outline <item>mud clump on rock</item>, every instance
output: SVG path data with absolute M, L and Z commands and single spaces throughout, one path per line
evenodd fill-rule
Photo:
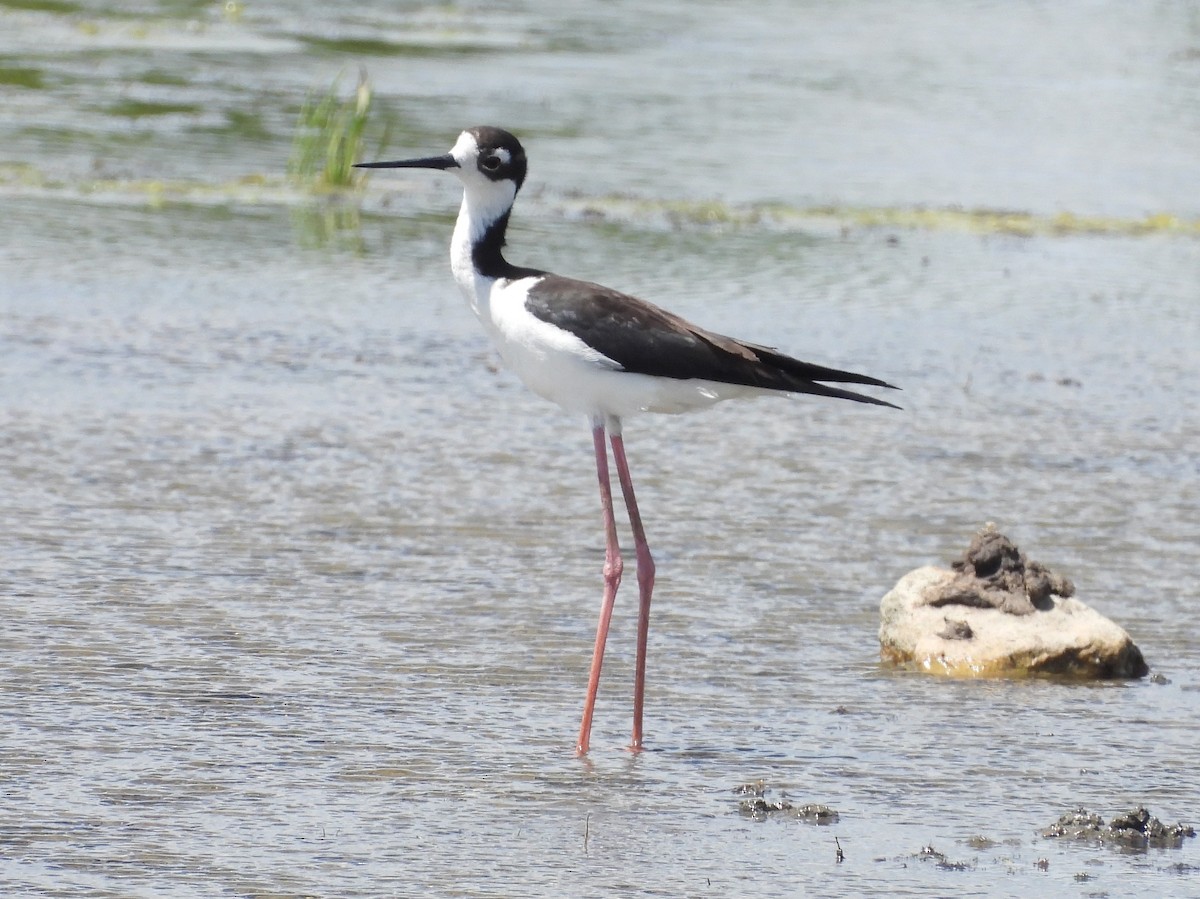
M 1196 832 L 1192 826 L 1181 823 L 1167 825 L 1151 815 L 1144 807 L 1139 807 L 1116 817 L 1106 824 L 1102 818 L 1081 808 L 1063 815 L 1052 825 L 1041 832 L 1044 838 L 1055 838 L 1096 843 L 1124 849 L 1143 850 L 1150 848 L 1175 849 L 1182 847 L 1184 839 L 1194 837 Z
M 1141 677 L 1150 673 L 1141 652 L 1123 629 L 1074 597 L 1075 586 L 1069 579 L 1038 562 L 1032 561 L 1008 538 L 990 524 L 974 536 L 964 554 L 949 569 L 929 566 L 907 573 L 881 601 L 880 657 L 894 664 L 911 665 L 931 673 L 967 677 L 1046 674 L 1095 679 Z
M 955 605 L 979 608 L 993 608 L 1013 615 L 1029 615 L 1040 609 L 1047 609 L 1051 595 L 1070 597 L 1075 594 L 1072 582 L 1038 562 L 1029 561 L 1010 539 L 997 531 L 993 525 L 988 525 L 975 535 L 962 558 L 953 562 L 951 567 L 958 575 L 940 589 L 939 595 L 928 598 L 927 604 L 936 607 Z

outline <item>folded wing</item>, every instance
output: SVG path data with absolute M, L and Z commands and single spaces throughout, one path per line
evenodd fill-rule
M 896 389 L 878 378 L 812 364 L 788 356 L 774 349 L 741 341 L 699 328 L 676 315 L 647 302 L 599 285 L 549 274 L 530 289 L 525 306 L 532 315 L 574 335 L 620 366 L 624 371 L 674 379 L 700 379 L 788 392 L 820 395 L 897 408 L 895 404 L 821 382 L 846 383 Z

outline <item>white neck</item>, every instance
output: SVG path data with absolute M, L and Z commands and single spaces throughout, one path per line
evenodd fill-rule
M 481 234 L 477 221 L 471 215 L 466 196 L 464 195 L 453 233 L 450 248 L 451 266 L 454 277 L 464 295 L 478 316 L 479 312 L 479 288 L 483 286 L 476 283 L 478 274 L 475 270 L 472 258 L 472 247 Z
M 494 182 L 473 180 L 466 185 L 451 243 L 451 266 L 455 279 L 477 316 L 482 316 L 487 306 L 491 287 L 496 279 L 482 274 L 475 268 L 474 249 L 483 239 L 490 227 L 510 210 L 515 198 L 515 185 L 510 181 Z

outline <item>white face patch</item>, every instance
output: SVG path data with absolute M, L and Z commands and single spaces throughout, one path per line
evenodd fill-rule
M 475 138 L 470 132 L 464 131 L 460 135 L 455 145 L 450 151 L 450 155 L 454 157 L 461 169 L 474 169 L 479 152 L 479 148 Z
M 463 131 L 449 154 L 458 162 L 461 172 L 470 171 L 476 169 L 476 163 L 480 156 L 480 150 L 476 138 L 469 131 Z M 498 147 L 491 150 L 489 153 L 506 165 L 512 161 L 512 154 L 507 148 Z
M 492 223 L 511 208 L 517 189 L 515 183 L 508 179 L 493 181 L 479 172 L 476 164 L 480 151 L 476 138 L 469 131 L 463 131 L 450 152 L 460 167 L 448 170 L 462 181 L 464 188 L 463 214 L 459 220 L 455 229 L 454 247 L 463 242 L 459 250 L 463 254 L 464 264 L 470 257 L 470 245 L 481 237 Z M 511 161 L 511 153 L 502 147 L 490 151 L 506 162 Z M 456 253 L 452 247 L 452 257 Z

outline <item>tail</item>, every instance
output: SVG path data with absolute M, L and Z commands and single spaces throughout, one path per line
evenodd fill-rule
M 789 392 L 823 396 L 898 409 L 902 408 L 892 403 L 870 396 L 819 382 L 845 383 L 899 390 L 896 386 L 874 377 L 826 367 L 798 360 L 771 349 L 754 347 L 755 352 L 763 364 L 774 368 L 783 384 L 780 388 Z
M 797 381 L 796 386 L 787 388 L 788 392 L 801 393 L 849 400 L 861 403 L 882 406 L 900 410 L 900 406 L 874 397 L 812 381 Z M 868 383 L 879 386 L 894 389 L 900 389 L 884 382 L 871 379 Z

